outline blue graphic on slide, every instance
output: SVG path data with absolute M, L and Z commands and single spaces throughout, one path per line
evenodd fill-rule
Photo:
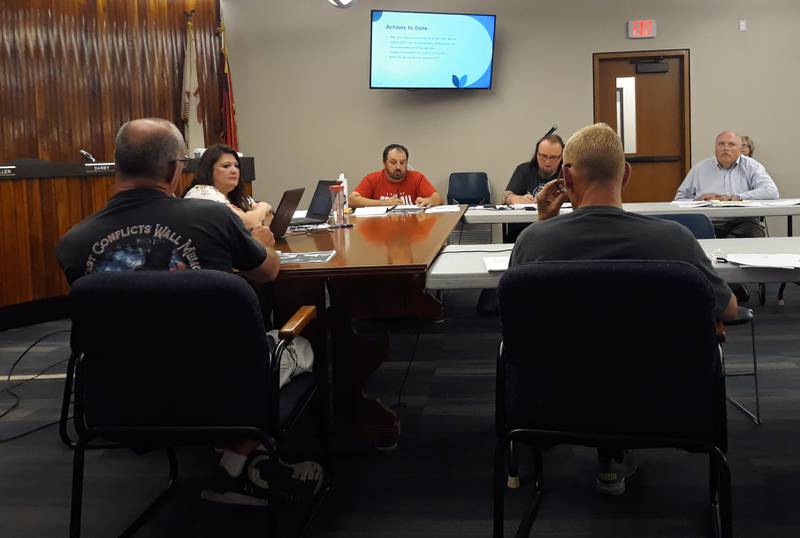
M 494 30 L 495 17 L 491 15 L 477 15 L 372 11 L 371 88 L 491 88 Z

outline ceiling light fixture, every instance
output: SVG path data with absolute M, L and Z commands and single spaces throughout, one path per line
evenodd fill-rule
M 346 8 L 351 7 L 356 4 L 356 0 L 328 0 L 329 3 L 334 6 L 338 8 Z

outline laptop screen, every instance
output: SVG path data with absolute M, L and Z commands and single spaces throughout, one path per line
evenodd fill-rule
M 270 228 L 276 240 L 282 238 L 286 232 L 287 228 L 304 192 L 304 188 L 300 188 L 286 191 L 283 195 L 270 225 Z
M 332 204 L 329 188 L 332 185 L 338 182 L 334 180 L 319 180 L 314 193 L 307 212 L 307 216 L 314 216 L 320 218 L 327 218 L 330 213 Z

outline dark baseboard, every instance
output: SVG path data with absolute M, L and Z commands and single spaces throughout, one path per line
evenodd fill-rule
M 0 331 L 61 319 L 69 317 L 68 312 L 67 296 L 62 296 L 1 307 L 0 308 Z

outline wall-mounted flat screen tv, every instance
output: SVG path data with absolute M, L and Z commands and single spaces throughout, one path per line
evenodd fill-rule
M 370 88 L 377 89 L 490 89 L 492 84 L 492 72 L 496 15 L 389 11 L 373 10 L 371 14 L 371 29 Z

